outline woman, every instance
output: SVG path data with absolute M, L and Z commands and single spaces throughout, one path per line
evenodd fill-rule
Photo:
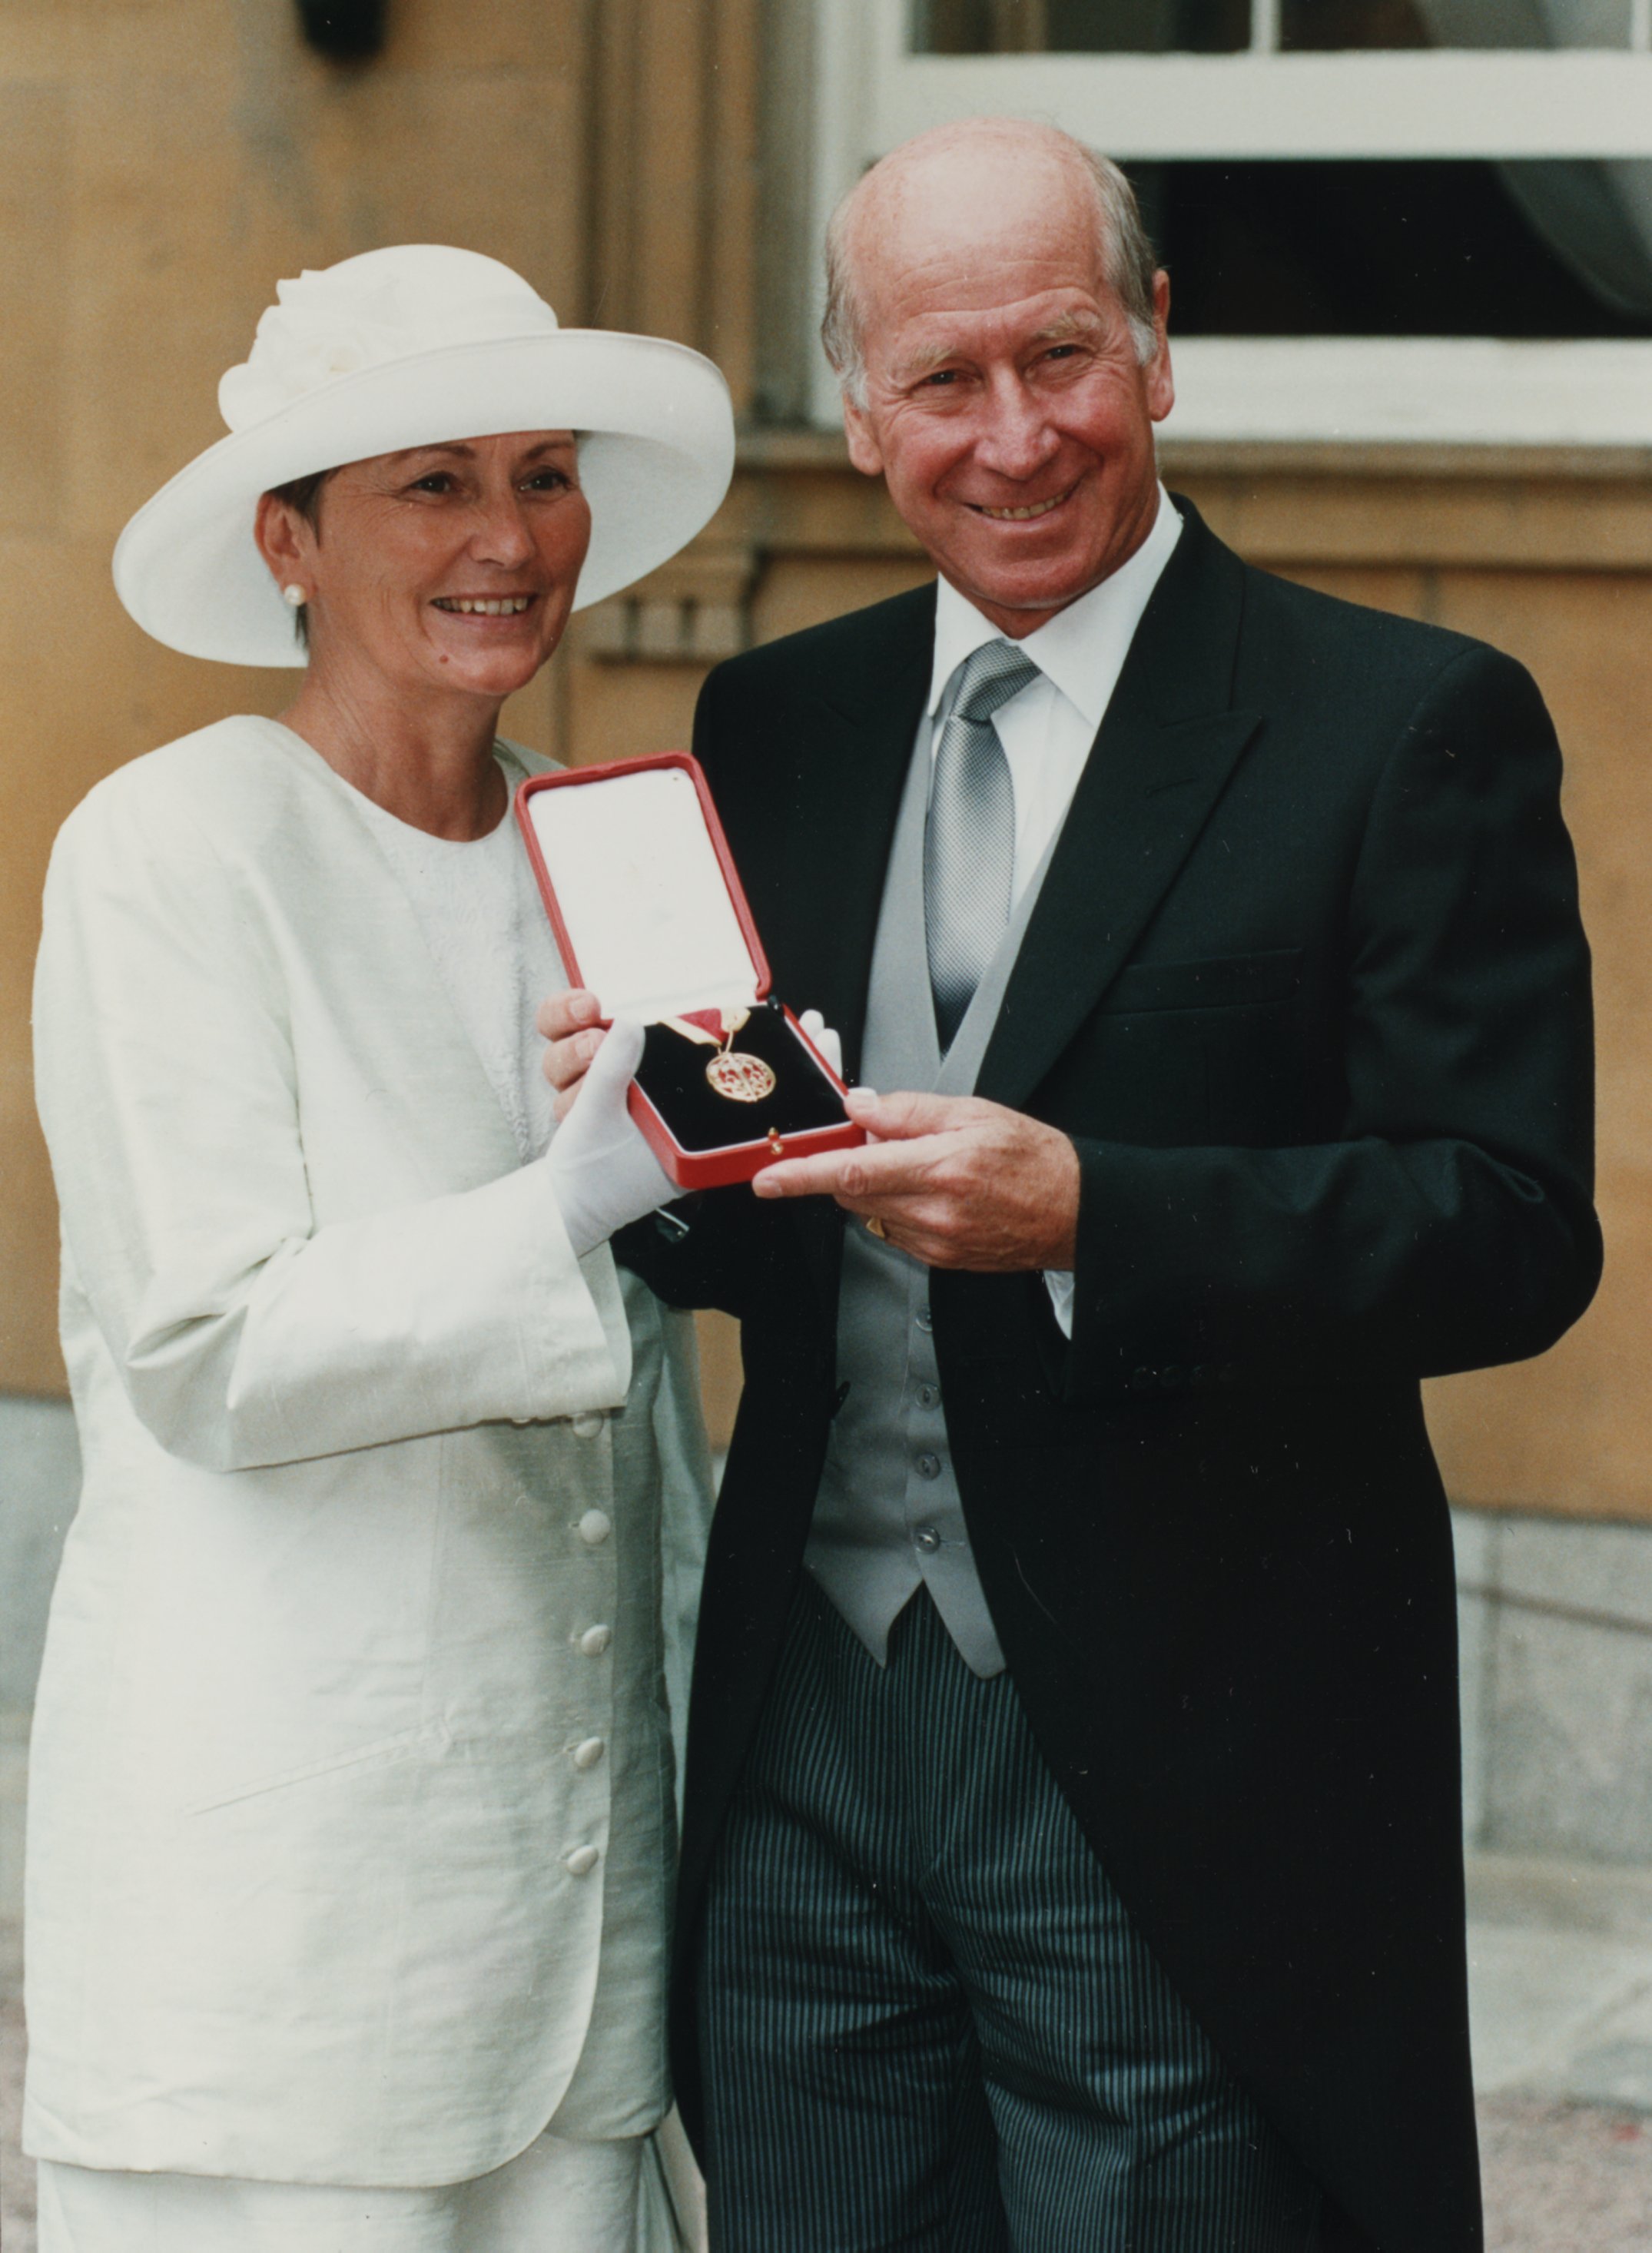
M 38 1093 L 64 1215 L 63 1334 L 85 1458 L 85 1485 L 55 1597 L 32 1746 L 26 2145 L 40 2159 L 41 2253 L 633 2253 L 651 2132 L 667 2107 L 660 1985 L 673 1810 L 661 1653 L 660 1499 L 700 1527 L 708 1495 L 689 1333 L 614 1266 L 604 1238 L 673 1193 L 623 1111 L 641 1034 L 623 1030 L 554 1139 L 533 1006 L 566 983 L 507 813 L 511 785 L 541 762 L 494 736 L 499 706 L 552 655 L 570 612 L 660 563 L 708 520 L 728 485 L 733 428 L 722 380 L 701 357 L 659 340 L 569 331 L 510 269 L 470 253 L 427 248 L 377 251 L 286 284 L 220 397 L 232 434 L 185 469 L 127 527 L 116 585 L 136 620 L 174 649 L 242 663 L 309 663 L 284 718 L 234 717 L 137 761 L 100 785 L 66 824 L 51 867 L 37 993 Z

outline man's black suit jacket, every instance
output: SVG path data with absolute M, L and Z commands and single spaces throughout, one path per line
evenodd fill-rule
M 1465 638 L 1323 597 L 1245 567 L 1181 504 L 1186 528 L 1147 612 L 1081 781 L 1004 1002 L 977 1091 L 1069 1133 L 1082 1161 L 1074 1336 L 1062 1339 L 1037 1275 L 933 1274 L 934 1334 L 958 1482 L 984 1589 L 1031 1727 L 1085 1831 L 1181 1994 L 1335 2201 L 1335 2243 L 1396 2253 L 1467 2253 L 1481 2241 L 1467 2036 L 1453 1585 L 1447 1510 L 1419 1410 L 1419 1378 L 1538 1354 L 1578 1317 L 1596 1287 L 1601 1252 L 1593 1207 L 1590 982 L 1552 729 L 1532 681 L 1513 661 Z M 843 1215 L 826 1200 L 763 1207 L 742 1189 L 704 1199 L 674 1249 L 646 1224 L 624 1248 L 660 1292 L 742 1316 L 746 1387 L 711 1540 L 694 1675 L 678 1962 L 676 2072 L 694 2122 L 694 1937 L 706 1870 L 776 1658 L 835 1405 L 834 1313 Z M 694 736 L 784 1000 L 824 1010 L 855 1071 L 887 856 L 931 664 L 934 592 L 925 589 L 734 659 L 707 681 Z

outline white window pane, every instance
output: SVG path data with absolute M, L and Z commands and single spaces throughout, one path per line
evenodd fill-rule
M 1633 10 L 1632 0 L 1416 0 L 1417 9 L 1435 45 L 1470 49 L 1511 45 L 1587 48 L 1621 48 L 1629 43 Z
M 1637 0 L 911 0 L 911 52 L 921 54 L 984 55 L 1019 53 L 1222 53 L 1257 47 L 1282 52 L 1346 52 L 1440 47 L 1467 49 L 1621 48 L 1631 41 Z
M 965 55 L 1057 52 L 1218 53 L 1244 52 L 1251 43 L 1251 0 L 914 0 L 912 49 L 917 53 Z
M 1280 52 L 1329 52 L 1376 48 L 1419 48 L 1432 45 L 1427 9 L 1413 0 L 1280 0 Z M 1517 4 L 1512 14 L 1495 0 L 1473 0 L 1486 28 L 1499 31 L 1494 44 L 1508 45 L 1545 45 L 1543 26 L 1535 11 Z
M 1280 51 L 1314 52 L 1427 47 L 1467 49 L 1621 48 L 1629 41 L 1634 0 L 1281 0 Z
M 1147 229 L 1173 279 L 1172 329 L 1178 335 L 1460 335 L 1511 338 L 1652 338 L 1652 165 L 1611 166 L 1569 161 L 1502 165 L 1469 160 L 1363 161 L 1329 160 L 1132 164 Z

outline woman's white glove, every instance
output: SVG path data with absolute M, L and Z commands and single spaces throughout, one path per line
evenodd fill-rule
M 826 1026 L 819 1010 L 809 1009 L 803 1012 L 798 1020 L 801 1029 L 828 1062 L 840 1079 L 842 1076 L 842 1054 L 840 1039 L 837 1031 Z
M 616 1020 L 600 1043 L 566 1118 L 557 1126 L 544 1159 L 575 1256 L 583 1257 L 622 1228 L 682 1195 L 659 1163 L 627 1110 L 626 1092 L 645 1050 L 644 1028 L 633 1021 Z

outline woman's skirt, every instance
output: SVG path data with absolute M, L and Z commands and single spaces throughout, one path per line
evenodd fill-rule
M 586 2142 L 546 2131 L 518 2158 L 484 2177 L 444 2187 L 384 2189 L 262 2183 L 237 2179 L 108 2172 L 42 2160 L 38 2172 L 38 2253 L 676 2253 L 682 2243 L 652 2137 Z

